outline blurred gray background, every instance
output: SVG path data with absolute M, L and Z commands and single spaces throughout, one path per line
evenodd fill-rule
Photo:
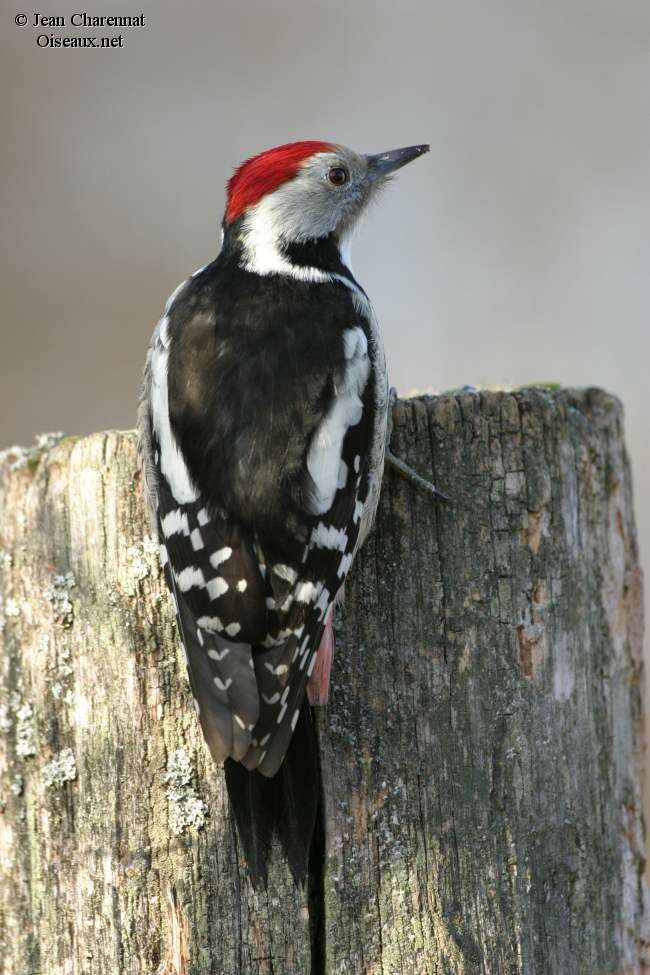
M 304 138 L 332 139 L 369 153 L 428 140 L 433 152 L 401 173 L 361 228 L 354 254 L 355 271 L 374 301 L 384 331 L 392 379 L 401 391 L 446 389 L 464 384 L 598 384 L 620 395 L 626 407 L 628 442 L 633 462 L 642 554 L 650 553 L 650 460 L 647 437 L 650 276 L 650 6 L 647 0 L 521 0 L 509 3 L 454 0 L 314 2 L 117 2 L 21 6 L 24 0 L 2 0 L 2 346 L 0 369 L 0 445 L 31 441 L 36 431 L 62 429 L 69 433 L 133 426 L 141 368 L 151 330 L 170 291 L 190 272 L 209 261 L 217 251 L 225 181 L 238 161 L 273 144 Z M 148 26 L 129 29 L 18 28 L 14 16 L 46 14 L 146 14 Z M 60 35 L 124 35 L 123 50 L 37 49 L 37 33 Z

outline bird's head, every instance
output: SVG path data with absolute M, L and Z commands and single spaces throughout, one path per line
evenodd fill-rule
M 418 145 L 373 155 L 360 154 L 340 145 L 319 141 L 302 141 L 279 146 L 248 159 L 236 169 L 228 184 L 224 231 L 233 229 L 242 243 L 250 265 L 262 273 L 271 273 L 288 246 L 333 238 L 340 249 L 345 247 L 358 217 L 376 193 L 395 171 L 430 150 L 428 145 Z

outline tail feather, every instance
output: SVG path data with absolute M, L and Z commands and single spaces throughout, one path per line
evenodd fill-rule
M 272 837 L 275 833 L 279 839 L 296 885 L 304 885 L 307 879 L 309 859 L 321 796 L 320 770 L 316 734 L 310 709 L 306 699 L 302 705 L 298 722 L 284 760 L 278 772 L 269 779 L 256 770 L 251 771 L 229 758 L 225 763 L 225 776 L 228 793 L 253 884 L 258 887 L 267 885 L 267 866 Z
M 277 787 L 274 780 L 267 779 L 257 771 L 250 771 L 236 761 L 229 758 L 224 763 L 226 785 L 240 840 L 242 844 L 251 880 L 255 888 L 267 887 L 267 866 L 274 826 L 276 821 Z
M 296 884 L 303 884 L 307 876 L 309 857 L 321 796 L 321 783 L 318 745 L 311 710 L 306 699 L 301 708 L 299 720 L 285 759 L 276 778 L 281 780 L 279 785 L 281 797 L 280 816 L 277 824 L 279 837 Z

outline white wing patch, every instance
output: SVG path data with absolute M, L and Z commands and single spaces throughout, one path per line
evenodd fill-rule
M 205 579 L 201 569 L 194 567 L 187 567 L 179 572 L 174 573 L 176 580 L 181 591 L 185 592 L 194 587 L 199 587 L 201 588 L 205 586 Z
M 361 398 L 367 383 L 370 371 L 367 340 L 363 329 L 359 326 L 346 330 L 343 337 L 346 365 L 334 404 L 316 432 L 307 457 L 307 468 L 316 488 L 316 496 L 312 501 L 310 512 L 314 514 L 323 514 L 330 509 L 339 484 L 342 448 L 347 430 L 360 422 L 363 410 Z
M 193 484 L 171 428 L 169 414 L 168 381 L 169 338 L 168 333 L 169 320 L 166 313 L 157 326 L 152 347 L 151 364 L 151 388 L 150 397 L 152 424 L 160 446 L 160 469 L 168 483 L 173 496 L 179 504 L 193 503 L 199 496 Z M 170 309 L 174 299 L 185 283 L 185 281 L 168 300 L 166 312 Z
M 344 552 L 347 546 L 348 536 L 346 531 L 342 529 L 338 529 L 331 525 L 327 526 L 323 522 L 319 522 L 312 532 L 311 539 L 312 545 L 322 548 L 338 550 Z
M 344 346 L 344 354 L 346 359 L 351 359 L 364 358 L 367 354 L 368 349 L 366 336 L 362 328 L 357 326 L 346 331 L 343 336 Z
M 164 516 L 161 520 L 161 526 L 164 536 L 168 538 L 177 533 L 182 533 L 187 536 L 189 533 L 189 526 L 187 514 L 180 509 L 175 509 Z

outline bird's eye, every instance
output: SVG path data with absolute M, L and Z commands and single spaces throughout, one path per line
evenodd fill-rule
M 346 169 L 342 167 L 334 167 L 329 170 L 328 178 L 331 183 L 336 186 L 340 186 L 346 183 L 348 179 L 348 173 Z

